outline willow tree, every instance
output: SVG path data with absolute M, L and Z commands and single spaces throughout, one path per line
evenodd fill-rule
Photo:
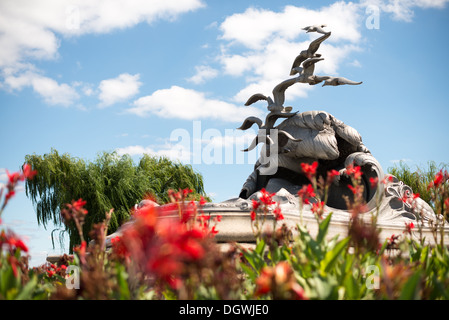
M 24 160 L 39 172 L 35 178 L 26 182 L 26 194 L 32 201 L 36 211 L 38 224 L 46 227 L 49 221 L 62 228 L 54 229 L 69 233 L 70 248 L 80 243 L 79 235 L 74 224 L 65 225 L 61 215 L 61 211 L 65 204 L 80 198 L 87 201 L 86 208 L 88 212 L 83 229 L 83 234 L 88 236 L 93 224 L 105 220 L 105 213 L 113 207 L 114 211 L 110 221 L 109 232 L 113 232 L 125 221 L 129 218 L 131 208 L 150 194 L 156 202 L 163 203 L 168 202 L 168 190 L 172 189 L 176 190 L 188 188 L 193 190 L 194 197 L 206 196 L 204 189 L 202 176 L 193 170 L 191 166 L 172 161 L 166 158 L 159 158 L 144 154 L 137 165 L 129 155 L 119 156 L 116 152 L 99 154 L 94 162 L 87 162 L 82 159 L 73 157 L 66 153 L 61 155 L 57 150 L 52 149 L 50 153 L 42 155 L 27 155 Z

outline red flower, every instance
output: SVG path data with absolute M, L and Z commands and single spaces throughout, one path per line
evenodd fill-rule
M 324 208 L 325 204 L 324 201 L 320 201 L 320 202 L 313 203 L 311 210 L 312 212 L 316 214 L 321 218 L 324 212 Z
M 76 247 L 74 247 L 74 251 L 77 252 L 83 262 L 85 260 L 84 257 L 85 259 L 87 245 L 86 241 L 82 241 L 81 245 Z
M 281 209 L 278 205 L 278 207 L 276 207 L 273 211 L 276 220 L 283 220 L 284 218 L 284 217 L 281 211 Z
M 351 164 L 346 167 L 346 171 L 348 175 L 353 177 L 353 178 L 357 180 L 360 179 L 363 173 L 362 174 L 361 167 L 359 166 L 355 166 L 352 164 Z
M 0 248 L 1 250 L 3 244 L 7 245 L 10 252 L 14 252 L 15 250 L 19 249 L 25 252 L 28 252 L 28 247 L 24 244 L 22 240 L 17 237 L 12 231 L 8 230 L 7 234 L 3 229 L 0 235 Z
M 120 257 L 125 257 L 129 256 L 129 253 L 123 241 L 121 241 L 121 238 L 117 236 L 113 238 L 112 237 L 111 242 L 112 250 Z
M 318 167 L 318 163 L 319 162 L 315 161 L 311 164 L 305 163 L 301 163 L 301 167 L 303 172 L 311 181 L 314 176 L 315 176 L 317 167 Z
M 10 174 L 8 170 L 6 170 L 7 176 L 8 176 L 8 180 L 9 184 L 14 185 L 20 180 L 22 180 L 22 177 L 20 173 L 19 172 L 15 172 L 11 174 Z
M 406 228 L 404 232 L 410 234 L 411 234 L 412 229 L 416 227 L 414 226 L 413 222 L 409 222 L 411 223 L 405 223 L 405 226 Z
M 261 295 L 268 294 L 271 290 L 272 285 L 273 269 L 270 267 L 264 267 L 261 272 L 259 277 L 257 278 L 256 282 L 257 288 L 256 293 L 255 291 L 256 296 Z
M 9 190 L 7 194 L 5 196 L 5 201 L 9 201 L 9 199 L 13 197 L 15 195 L 15 191 L 13 190 Z
M 439 186 L 442 182 L 443 181 L 443 177 L 442 170 L 440 170 L 436 175 L 434 180 L 433 182 L 435 187 Z
M 180 246 L 182 251 L 187 254 L 188 257 L 194 260 L 196 260 L 200 259 L 204 256 L 205 252 L 205 251 L 202 245 L 197 241 L 189 237 L 186 241 L 181 243 Z
M 204 206 L 206 203 L 206 201 L 203 196 L 201 196 L 199 204 L 201 205 L 199 206 Z
M 372 188 L 376 188 L 378 184 L 378 177 L 375 178 L 371 177 L 370 176 L 369 180 Z
M 316 195 L 313 186 L 310 184 L 306 185 L 308 186 L 304 186 L 298 191 L 298 195 L 306 205 L 310 203 L 309 199 L 315 197 Z
M 361 194 L 363 191 L 363 186 L 361 185 L 351 186 L 353 185 L 348 185 L 348 188 L 352 191 L 354 195 L 361 195 Z
M 25 165 L 24 163 L 22 170 L 23 168 L 23 179 L 33 179 L 33 178 L 37 173 L 37 171 L 32 169 L 30 165 L 26 163 Z
M 15 244 L 16 248 L 18 248 L 23 251 L 26 252 L 28 252 L 28 247 L 24 244 L 22 240 L 18 239 L 20 240 L 17 240 Z
M 276 266 L 272 267 L 267 266 L 263 267 L 259 276 L 256 280 L 256 286 L 255 295 L 259 296 L 271 293 L 274 299 L 288 299 L 303 300 L 307 299 L 301 286 L 297 283 L 294 272 L 289 263 L 285 261 L 281 261 Z
M 213 226 L 211 229 L 210 233 L 214 236 L 220 231 L 216 230 L 216 226 Z
M 254 221 L 256 218 L 256 213 L 253 209 L 253 211 L 251 211 L 250 216 L 252 221 Z
M 264 188 L 259 192 L 261 192 L 261 196 L 259 198 L 262 203 L 266 205 L 266 206 L 271 205 L 275 203 L 272 199 L 272 197 L 276 194 L 274 193 L 271 194 L 264 189 L 266 188 Z
M 260 205 L 260 202 L 253 199 L 252 202 L 252 204 L 253 210 L 257 210 Z
M 429 184 L 427 189 L 429 189 L 433 187 L 436 188 L 440 186 L 443 183 L 449 178 L 447 171 L 444 172 L 444 175 L 442 170 L 440 170 L 435 176 L 433 181 Z
M 76 201 L 72 201 L 72 205 L 74 210 L 77 211 L 79 211 L 85 214 L 89 213 L 82 207 L 86 205 L 87 201 L 81 199 L 81 198 Z
M 334 169 L 333 169 L 329 171 L 328 170 L 327 177 L 327 184 L 329 185 L 334 181 L 336 177 L 340 175 L 339 171 L 338 171 Z

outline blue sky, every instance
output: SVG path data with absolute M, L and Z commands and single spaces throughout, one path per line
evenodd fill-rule
M 256 132 L 235 130 L 247 116 L 265 117 L 267 104 L 260 102 L 245 108 L 244 103 L 254 93 L 271 94 L 274 85 L 288 78 L 291 65 L 296 55 L 317 37 L 316 33 L 306 34 L 301 28 L 313 24 L 326 24 L 332 35 L 319 49 L 325 60 L 316 64 L 315 73 L 322 75 L 338 75 L 364 83 L 359 86 L 322 87 L 299 84 L 288 89 L 285 102 L 296 111 L 324 110 L 359 131 L 365 144 L 386 170 L 402 159 L 410 166 L 425 165 L 428 161 L 447 162 L 449 153 L 445 140 L 448 135 L 447 80 L 449 69 L 446 61 L 449 39 L 445 34 L 449 26 L 448 0 L 419 0 L 413 1 L 373 0 L 349 2 L 341 1 L 218 1 L 193 0 L 135 1 L 4 1 L 0 2 L 0 97 L 1 133 L 0 181 L 6 181 L 5 169 L 16 171 L 22 165 L 26 154 L 46 154 L 52 149 L 91 161 L 102 151 L 129 152 L 137 162 L 143 152 L 160 156 L 164 155 L 190 164 L 204 176 L 206 190 L 216 202 L 235 197 L 253 168 L 258 149 L 244 155 L 239 151 L 248 146 Z M 12 200 L 4 213 L 3 224 L 24 236 L 31 250 L 32 266 L 44 263 L 46 255 L 65 252 L 66 248 L 52 249 L 50 233 L 54 226 L 38 226 L 32 204 L 22 191 Z

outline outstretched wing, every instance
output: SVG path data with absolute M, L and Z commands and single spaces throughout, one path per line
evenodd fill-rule
M 324 58 L 308 58 L 303 64 L 304 69 L 303 74 L 306 76 L 312 76 L 314 72 L 315 63 L 316 63 L 319 61 L 324 60 Z
M 264 137 L 257 136 L 256 136 L 254 140 L 252 142 L 250 146 L 246 149 L 242 150 L 244 152 L 250 151 L 254 149 L 260 142 L 262 142 L 269 145 L 274 144 L 273 140 L 268 136 L 262 136 Z M 260 139 L 258 138 L 260 137 Z
M 325 80 L 327 80 L 331 77 L 327 76 L 322 76 L 314 75 L 314 76 L 309 78 L 309 85 L 315 85 Z
M 274 87 L 273 92 L 273 96 L 275 104 L 280 107 L 284 105 L 283 104 L 285 100 L 285 90 L 292 85 L 297 82 L 297 78 L 290 78 L 280 83 L 276 86 Z
M 337 80 L 337 85 L 358 85 L 363 83 L 361 82 L 356 82 L 342 77 L 338 77 Z
M 363 83 L 364 82 L 357 82 L 341 77 L 329 77 L 323 84 L 322 86 L 329 85 L 333 86 L 346 85 L 359 85 Z
M 261 119 L 253 116 L 246 118 L 241 126 L 238 128 L 237 129 L 241 130 L 245 130 L 249 129 L 255 122 L 257 124 L 259 128 L 261 127 L 263 123 Z
M 260 100 L 268 100 L 268 96 L 267 98 L 265 95 L 259 93 L 252 95 L 247 101 L 244 106 L 248 106 Z
M 299 142 L 303 140 L 299 138 L 294 138 L 291 134 L 283 130 L 278 130 L 277 133 L 277 139 L 279 148 L 283 148 L 288 142 L 290 140 L 295 142 Z
M 331 34 L 331 32 L 329 32 L 322 36 L 311 42 L 308 49 L 308 53 L 311 55 L 315 54 L 317 50 L 318 50 L 321 43 L 328 38 Z
M 290 75 L 294 75 L 298 72 L 295 68 L 300 66 L 302 62 L 306 60 L 307 59 L 307 55 L 306 55 L 303 50 L 295 59 L 292 65 Z
M 324 24 L 322 25 L 316 25 L 308 26 L 302 29 L 302 30 L 306 30 L 308 32 L 316 32 L 324 34 L 328 33 L 322 28 L 327 26 Z

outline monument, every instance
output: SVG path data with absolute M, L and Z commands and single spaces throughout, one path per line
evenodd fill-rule
M 346 237 L 351 214 L 343 197 L 351 197 L 350 185 L 351 181 L 346 171 L 349 165 L 360 166 L 362 175 L 363 195 L 366 204 L 364 212 L 360 213 L 361 218 L 369 222 L 372 216 L 376 214 L 376 222 L 381 230 L 380 237 L 384 239 L 394 234 L 402 234 L 407 223 L 422 221 L 421 231 L 429 242 L 433 242 L 431 224 L 437 218 L 431 207 L 420 198 L 413 194 L 413 190 L 395 177 L 384 173 L 382 167 L 362 141 L 360 134 L 354 129 L 325 111 L 313 111 L 295 112 L 291 106 L 284 106 L 286 89 L 295 84 L 301 84 L 329 86 L 358 85 L 363 83 L 342 78 L 315 74 L 315 66 L 324 59 L 318 52 L 321 43 L 331 36 L 331 32 L 325 30 L 325 24 L 303 28 L 307 31 L 322 34 L 296 57 L 289 72 L 291 77 L 275 86 L 271 97 L 261 93 L 257 93 L 250 97 L 245 105 L 250 105 L 261 100 L 267 101 L 268 113 L 264 121 L 256 117 L 247 117 L 239 129 L 246 130 L 256 124 L 260 130 L 246 151 L 252 150 L 259 144 L 263 143 L 259 158 L 255 164 L 254 169 L 243 184 L 238 197 L 218 203 L 206 203 L 202 209 L 203 213 L 212 217 L 221 215 L 221 222 L 217 224 L 218 233 L 215 238 L 219 242 L 255 243 L 255 238 L 251 225 L 252 200 L 258 198 L 261 188 L 276 195 L 273 198 L 281 208 L 284 218 L 283 223 L 293 230 L 300 223 L 307 226 L 312 234 L 317 231 L 317 220 L 312 210 L 313 203 L 318 199 L 310 199 L 310 203 L 303 204 L 297 192 L 310 183 L 302 168 L 301 163 L 318 163 L 317 175 L 325 178 L 328 171 L 339 172 L 328 191 L 328 196 L 324 209 L 324 216 L 332 212 L 328 237 L 338 235 Z M 120 229 L 115 233 L 107 238 L 110 239 L 120 234 Z M 275 126 L 277 119 L 284 119 L 279 125 Z M 417 231 L 413 231 L 412 236 L 417 237 Z M 273 215 L 266 218 L 275 221 Z M 138 206 L 146 205 L 143 200 Z M 370 181 L 379 181 L 375 185 Z M 444 232 L 446 237 L 449 229 Z
M 250 105 L 261 100 L 267 101 L 268 113 L 264 121 L 256 117 L 247 117 L 239 129 L 246 130 L 256 124 L 260 130 L 248 148 L 242 151 L 252 151 L 258 144 L 263 143 L 260 155 L 237 197 L 218 203 L 206 203 L 201 209 L 204 214 L 212 218 L 220 216 L 220 221 L 216 226 L 216 241 L 223 244 L 234 242 L 250 246 L 256 242 L 251 218 L 252 200 L 258 198 L 262 189 L 274 195 L 273 199 L 281 210 L 283 217 L 282 223 L 294 233 L 298 224 L 305 226 L 313 237 L 318 233 L 318 221 L 312 209 L 318 198 L 312 198 L 304 204 L 297 193 L 311 182 L 300 165 L 318 163 L 316 175 L 325 178 L 328 171 L 338 172 L 329 188 L 327 200 L 325 203 L 323 217 L 332 214 L 327 236 L 331 238 L 335 236 L 346 237 L 351 216 L 344 197 L 351 198 L 351 180 L 347 173 L 347 168 L 351 165 L 360 167 L 364 202 L 364 212 L 359 213 L 359 217 L 368 223 L 372 223 L 372 216 L 376 217 L 375 222 L 380 230 L 380 241 L 403 233 L 406 226 L 413 222 L 420 225 L 419 230 L 408 230 L 417 241 L 422 237 L 430 244 L 435 244 L 439 237 L 444 236 L 444 242 L 449 244 L 449 227 L 441 217 L 437 217 L 429 205 L 414 194 L 412 189 L 394 176 L 385 173 L 379 163 L 363 143 L 360 134 L 354 129 L 325 111 L 315 111 L 293 112 L 293 106 L 284 106 L 286 90 L 295 83 L 326 86 L 359 85 L 363 83 L 340 77 L 315 75 L 315 65 L 324 59 L 318 52 L 321 43 L 331 36 L 331 32 L 325 30 L 326 25 L 316 25 L 303 28 L 308 33 L 313 31 L 322 35 L 310 43 L 309 47 L 298 54 L 293 63 L 289 75 L 294 77 L 286 79 L 273 88 L 272 97 L 259 93 L 252 95 L 244 105 Z M 132 219 L 106 238 L 106 247 L 111 247 L 111 239 L 121 235 L 123 230 L 133 223 Z M 275 214 L 270 213 L 266 218 L 266 224 L 271 227 L 276 219 Z M 143 200 L 135 207 L 139 208 L 148 204 L 158 205 L 148 200 Z M 175 218 L 179 215 L 176 210 L 172 213 L 165 214 L 163 218 Z M 434 233 L 436 221 L 442 226 L 444 232 Z M 52 263 L 58 260 L 60 256 L 51 256 L 46 259 Z M 279 125 L 275 126 L 277 119 L 284 119 Z M 373 184 L 373 180 L 379 183 Z

